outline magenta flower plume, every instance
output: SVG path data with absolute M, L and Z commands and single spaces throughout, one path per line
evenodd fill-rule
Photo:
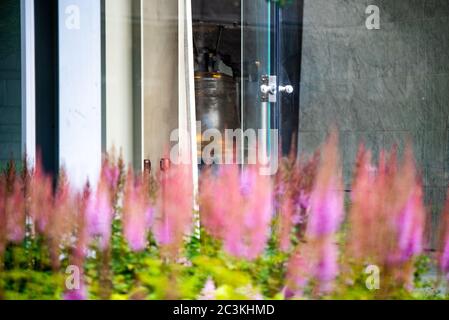
M 374 170 L 371 165 L 370 154 L 362 148 L 359 156 L 357 169 L 353 186 L 350 222 L 350 253 L 357 259 L 359 264 L 369 263 L 382 266 L 383 272 L 396 281 L 395 285 L 400 285 L 406 288 L 411 288 L 413 279 L 414 258 L 421 254 L 423 249 L 425 222 L 425 210 L 422 185 L 417 176 L 412 149 L 408 146 L 405 151 L 404 160 L 398 166 L 398 160 L 395 148 L 388 156 L 383 150 L 381 153 L 378 170 Z
M 76 213 L 76 200 L 73 194 L 64 171 L 62 169 L 59 179 L 57 188 L 51 205 L 47 205 L 46 208 L 51 208 L 45 215 L 45 230 L 43 230 L 46 242 L 48 246 L 53 269 L 59 269 L 61 261 L 60 256 L 62 249 L 66 246 L 72 244 L 71 239 L 69 236 L 74 229 Z
M 153 211 L 149 202 L 147 189 L 144 186 L 142 179 L 135 178 L 132 170 L 130 168 L 126 181 L 123 205 L 123 211 L 124 233 L 128 243 L 131 249 L 136 252 L 144 250 L 147 244 L 147 235 L 152 222 L 152 218 Z
M 205 300 L 203 301 L 212 300 L 216 300 L 216 287 L 214 282 L 213 279 L 210 278 L 209 277 L 201 291 L 200 295 L 198 298 L 198 300 Z
M 288 198 L 283 201 L 280 207 L 280 215 L 278 231 L 279 243 L 280 250 L 286 252 L 290 249 L 291 245 L 291 231 L 295 223 L 294 217 L 294 206 L 292 200 Z
M 46 233 L 50 217 L 54 209 L 53 207 L 54 201 L 51 177 L 45 174 L 42 166 L 42 162 L 39 155 L 36 160 L 36 165 L 30 180 L 30 215 L 36 227 L 37 231 L 42 234 Z
M 224 177 L 217 179 L 211 171 L 207 170 L 201 175 L 200 184 L 199 202 L 201 214 L 201 223 L 209 234 L 219 239 L 222 238 L 225 226 L 225 221 L 227 209 L 230 203 L 226 198 L 226 194 L 223 194 L 221 191 L 225 190 L 225 185 Z
M 120 176 L 120 171 L 119 167 L 112 163 L 111 163 L 109 159 L 107 159 L 103 161 L 102 174 L 104 177 L 105 181 L 111 190 L 115 190 L 117 188 Z
M 193 187 L 191 183 L 191 177 L 192 175 L 190 166 L 186 165 L 175 165 L 166 171 L 160 172 L 159 178 L 160 186 L 158 199 L 153 226 L 153 231 L 157 241 L 167 252 L 169 255 L 176 256 L 183 243 L 185 235 L 192 231 L 193 213 Z
M 446 280 L 449 282 L 449 235 L 445 237 L 445 240 L 443 249 L 440 260 L 440 266 L 442 271 L 444 275 Z
M 221 189 L 218 189 L 217 192 L 225 197 L 223 200 L 224 204 L 224 211 L 225 217 L 222 238 L 224 245 L 224 249 L 230 254 L 236 257 L 246 257 L 248 253 L 247 248 L 245 244 L 247 236 L 246 232 L 247 228 L 245 214 L 242 192 L 248 192 L 248 185 L 242 188 L 239 169 L 235 164 L 230 166 L 222 167 L 220 174 L 216 179 L 222 179 Z
M 283 291 L 284 297 L 288 299 L 302 296 L 307 285 L 310 279 L 310 275 L 313 271 L 313 263 L 310 252 L 311 246 L 302 246 L 304 247 L 297 248 L 290 258 L 288 262 L 287 269 L 286 286 Z
M 266 176 L 260 175 L 257 167 L 246 168 L 242 174 L 243 199 L 245 214 L 243 224 L 247 230 L 247 247 L 246 258 L 252 260 L 258 257 L 265 249 L 270 233 L 270 226 L 273 212 L 272 199 L 272 187 L 270 177 Z
M 270 226 L 272 215 L 272 187 L 270 178 L 259 174 L 257 167 L 247 168 L 241 172 L 237 165 L 221 166 L 217 175 L 208 174 L 203 177 L 201 185 L 201 195 L 200 199 L 202 223 L 207 231 L 214 236 L 223 241 L 223 245 L 226 252 L 233 256 L 252 260 L 259 256 L 265 248 L 270 232 Z
M 322 161 L 319 170 L 317 178 L 310 197 L 309 218 L 307 230 L 307 237 L 310 239 L 319 239 L 323 237 L 334 235 L 339 229 L 344 217 L 344 212 L 343 191 L 341 179 L 341 171 L 337 147 L 338 139 L 337 135 L 333 134 L 323 149 Z
M 443 225 L 442 227 L 440 248 L 441 252 L 439 259 L 440 268 L 446 280 L 449 282 L 449 190 L 448 192 L 446 202 L 443 214 Z
M 384 190 L 383 185 L 378 190 L 379 180 L 374 173 L 374 169 L 371 163 L 371 155 L 362 145 L 359 150 L 352 188 L 351 197 L 351 207 L 349 219 L 350 230 L 349 237 L 349 250 L 351 257 L 359 259 L 368 259 L 377 254 L 376 250 L 378 245 L 376 229 L 379 218 L 380 210 L 378 206 L 380 205 L 380 197 L 383 193 L 378 191 Z
M 399 214 L 397 219 L 398 241 L 398 248 L 399 250 L 397 259 L 401 262 L 405 262 L 409 260 L 413 257 L 415 257 L 422 253 L 423 247 L 424 219 L 425 210 L 422 198 L 422 189 L 420 185 L 416 185 L 416 187 L 412 190 L 403 210 Z
M 81 283 L 79 288 L 77 289 L 68 290 L 64 293 L 63 300 L 70 301 L 81 301 L 88 300 L 88 296 L 87 289 L 84 283 Z
M 396 221 L 397 243 L 398 252 L 396 258 L 399 262 L 404 263 L 421 254 L 423 249 L 424 228 L 425 222 L 425 211 L 422 187 L 421 183 L 417 181 L 415 164 L 413 158 L 413 153 L 410 147 L 406 148 L 405 160 L 398 173 L 397 178 L 397 184 L 398 204 L 402 207 L 397 213 Z M 402 193 L 405 196 L 401 197 Z
M 5 206 L 6 198 L 6 189 L 5 182 L 2 175 L 0 175 L 0 257 L 1 257 L 4 251 L 6 244 L 6 204 Z
M 115 203 L 120 172 L 118 167 L 107 158 L 103 162 L 99 180 L 96 189 L 92 192 L 91 192 L 87 201 L 85 216 L 89 237 L 99 237 L 100 242 L 99 243 L 101 249 L 105 250 L 109 245 L 111 234 L 112 223 L 114 218 L 114 201 Z
M 86 207 L 86 217 L 88 230 L 88 234 L 92 237 L 100 236 L 100 247 L 103 251 L 108 247 L 111 234 L 111 226 L 113 218 L 113 210 L 111 204 L 111 200 L 108 188 L 104 181 L 100 181 L 97 187 L 97 190 L 91 193 Z
M 5 209 L 6 213 L 6 223 L 7 239 L 11 242 L 16 243 L 20 243 L 24 239 L 25 235 L 25 200 L 21 184 L 16 180 L 13 185 L 13 188 L 10 194 L 6 199 Z
M 332 290 L 334 280 L 338 274 L 338 249 L 335 243 L 335 235 L 339 229 L 344 217 L 344 206 L 343 191 L 341 179 L 341 170 L 338 152 L 338 138 L 337 134 L 333 133 L 325 145 L 322 152 L 322 157 L 316 180 L 310 198 L 309 219 L 306 234 L 310 246 L 313 247 L 312 263 L 313 277 L 319 282 L 319 292 L 327 293 Z

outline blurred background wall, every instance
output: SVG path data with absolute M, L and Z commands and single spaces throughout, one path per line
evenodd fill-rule
M 105 0 L 105 64 L 106 108 L 105 112 L 106 122 L 106 151 L 111 151 L 115 148 L 116 156 L 120 151 L 126 164 L 133 164 L 133 106 L 134 100 L 133 87 L 138 85 L 133 82 L 133 62 L 134 58 L 133 45 L 133 26 L 132 1 L 128 0 Z
M 169 151 L 170 141 L 170 135 L 173 130 L 178 128 L 178 1 L 154 0 L 143 0 L 142 5 L 143 59 L 143 87 L 144 99 L 143 122 L 143 157 L 152 160 L 154 168 L 158 168 L 160 159 L 164 156 L 164 151 Z
M 449 181 L 449 0 L 304 0 L 304 12 L 299 129 L 299 153 L 312 152 L 323 140 L 331 125 L 336 124 L 339 128 L 346 181 L 349 186 L 358 145 L 363 141 L 378 155 L 380 149 L 389 148 L 397 143 L 401 151 L 408 137 L 412 140 L 417 160 L 422 169 L 427 201 L 434 208 L 433 225 L 437 224 L 438 212 L 443 204 Z M 380 30 L 367 30 L 365 22 L 368 15 L 364 13 L 368 5 L 377 5 L 380 9 Z
M 21 159 L 21 36 L 20 13 L 20 1 L 14 0 L 1 0 L 0 3 L 0 167 L 9 159 L 17 160 Z

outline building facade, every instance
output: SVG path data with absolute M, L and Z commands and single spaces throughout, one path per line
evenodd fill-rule
M 0 162 L 20 158 L 25 151 L 32 159 L 40 149 L 47 170 L 53 172 L 64 165 L 80 186 L 87 178 L 94 179 L 103 153 L 114 148 L 122 153 L 126 162 L 139 169 L 146 158 L 155 164 L 166 155 L 172 143 L 170 136 L 178 128 L 181 148 L 195 154 L 198 147 L 198 135 L 208 129 L 278 129 L 281 152 L 286 155 L 297 149 L 299 156 L 311 153 L 322 143 L 332 125 L 339 129 L 346 185 L 349 189 L 357 148 L 362 141 L 378 156 L 380 150 L 397 145 L 402 151 L 407 140 L 412 141 L 416 158 L 421 169 L 428 203 L 434 207 L 434 221 L 443 202 L 449 182 L 449 18 L 449 3 L 444 0 L 301 0 L 281 1 L 259 0 L 69 0 L 2 0 L 0 6 Z M 265 85 L 274 90 L 261 92 L 261 85 Z M 267 149 L 275 143 L 266 137 Z

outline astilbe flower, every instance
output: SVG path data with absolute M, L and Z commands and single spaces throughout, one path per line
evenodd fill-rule
M 0 237 L 0 247 L 5 247 L 8 242 L 19 243 L 25 238 L 25 231 L 26 217 L 24 201 L 25 200 L 23 180 L 19 179 L 16 174 L 15 164 L 12 161 L 8 163 L 7 170 L 0 175 L 0 197 L 1 195 L 0 204 L 0 219 L 2 223 L 0 227 L 1 234 Z
M 287 280 L 290 286 L 295 286 L 291 290 L 300 294 L 306 285 L 310 280 L 314 280 L 317 285 L 315 289 L 316 294 L 324 293 L 325 294 L 333 290 L 334 281 L 337 276 L 339 271 L 338 262 L 338 248 L 336 244 L 336 236 L 344 217 L 344 205 L 341 170 L 338 152 L 338 134 L 332 133 L 322 150 L 321 160 L 317 175 L 311 195 L 306 233 L 306 244 L 300 246 L 290 260 L 289 268 L 290 272 Z
M 66 291 L 63 296 L 63 300 L 70 301 L 80 301 L 87 300 L 88 298 L 88 294 L 86 286 L 83 281 L 82 283 L 81 281 L 79 288 L 70 290 L 66 290 Z
M 232 178 L 226 174 L 219 178 L 215 177 L 211 169 L 207 169 L 201 174 L 199 190 L 199 202 L 201 214 L 201 223 L 211 236 L 220 239 L 223 237 L 228 206 L 230 205 L 231 199 L 226 199 L 226 193 L 219 192 L 216 190 L 230 190 L 224 186 L 228 183 L 227 179 Z M 221 170 L 219 174 L 221 175 L 224 172 Z
M 216 300 L 216 287 L 214 282 L 212 278 L 208 278 L 202 290 L 201 291 L 200 295 L 197 300 L 205 300 L 203 301 L 212 300 Z
M 278 214 L 276 233 L 278 240 L 280 249 L 286 253 L 291 247 L 291 236 L 295 230 L 298 240 L 303 240 L 308 220 L 307 213 L 310 203 L 310 197 L 317 171 L 319 160 L 319 153 L 317 152 L 309 160 L 298 160 L 292 155 L 288 158 L 283 160 L 276 176 L 276 181 L 274 194 L 275 200 L 275 204 Z
M 118 182 L 118 176 L 116 173 L 115 167 L 106 159 L 103 163 L 99 180 L 96 189 L 91 192 L 86 207 L 86 217 L 88 229 L 88 233 L 90 237 L 99 237 L 99 247 L 104 251 L 109 247 L 110 237 L 111 239 L 112 225 L 114 214 L 113 202 L 115 195 L 116 185 Z
M 153 210 L 150 205 L 149 196 L 149 192 L 142 179 L 135 177 L 132 169 L 129 169 L 126 181 L 124 194 L 123 207 L 123 215 L 124 233 L 127 240 L 128 244 L 133 251 L 140 251 L 144 250 L 147 244 L 147 235 L 152 223 Z
M 442 273 L 448 283 L 449 283 L 449 190 L 447 194 L 446 202 L 443 213 L 442 220 L 443 224 L 442 225 L 440 239 L 440 248 L 439 265 Z
M 5 205 L 6 199 L 6 183 L 3 175 L 0 175 L 0 271 L 2 268 L 2 260 L 6 245 L 7 241 L 6 232 L 6 209 Z
M 9 193 L 7 192 L 5 204 L 6 228 L 7 240 L 12 243 L 20 243 L 24 239 L 25 235 L 26 220 L 25 209 L 25 198 L 23 192 L 23 187 L 20 181 L 17 179 L 12 183 L 11 189 Z
M 35 228 L 38 233 L 42 235 L 46 233 L 47 228 L 54 203 L 52 181 L 51 177 L 44 172 L 40 156 L 38 156 L 36 160 L 36 164 L 31 176 L 29 186 L 30 204 L 29 211 Z
M 202 177 L 200 198 L 201 214 L 201 220 L 206 230 L 215 237 L 223 241 L 224 248 L 227 253 L 239 258 L 252 260 L 259 256 L 264 250 L 270 233 L 270 226 L 272 215 L 272 186 L 270 177 L 260 175 L 257 166 L 247 167 L 241 172 L 237 165 L 220 166 L 217 175 L 207 174 Z
M 224 249 L 230 254 L 236 257 L 245 257 L 246 252 L 245 241 L 245 217 L 244 204 L 242 194 L 243 188 L 242 190 L 239 168 L 235 165 L 220 167 L 220 173 L 217 177 L 220 181 L 218 187 L 215 191 L 218 197 L 222 197 L 223 198 L 216 203 L 223 205 L 222 210 L 214 210 L 215 214 L 214 218 L 223 219 L 224 224 L 221 233 L 221 240 L 223 240 Z M 219 217 L 220 211 L 224 216 Z
M 272 190 L 271 177 L 260 174 L 257 166 L 247 167 L 242 174 L 248 187 L 243 194 L 243 201 L 245 204 L 244 210 L 246 211 L 245 224 L 248 231 L 247 249 L 248 251 L 246 257 L 252 260 L 262 254 L 265 249 L 271 231 L 270 226 L 273 217 Z
M 360 264 L 374 264 L 381 267 L 385 278 L 396 284 L 410 288 L 413 276 L 413 259 L 423 251 L 423 245 L 425 218 L 425 210 L 423 199 L 422 185 L 418 179 L 414 162 L 412 149 L 408 146 L 405 150 L 404 161 L 398 165 L 396 149 L 388 157 L 384 151 L 380 154 L 379 167 L 376 171 L 371 164 L 370 154 L 361 147 L 358 158 L 358 164 L 353 186 L 350 220 L 349 249 L 350 255 Z
M 284 299 L 288 299 L 296 297 L 302 296 L 306 287 L 309 282 L 310 277 L 310 273 L 313 267 L 311 258 L 310 246 L 305 245 L 303 246 L 298 246 L 293 253 L 290 258 L 287 264 L 287 271 L 286 284 L 283 290 Z
M 60 267 L 60 254 L 62 248 L 71 245 L 71 237 L 74 225 L 75 225 L 76 209 L 76 199 L 70 185 L 67 177 L 64 171 L 62 171 L 59 176 L 58 183 L 54 200 L 54 206 L 50 213 L 47 230 L 45 234 L 47 238 L 48 245 L 50 249 L 50 254 L 52 261 L 52 265 L 55 270 Z
M 172 257 L 177 256 L 187 233 L 192 232 L 193 214 L 193 194 L 192 175 L 190 165 L 173 165 L 169 170 L 159 172 L 159 193 L 157 201 L 153 226 L 153 233 L 158 243 L 167 255 Z
M 297 162 L 289 158 L 282 161 L 276 177 L 275 189 L 274 193 L 275 201 L 275 207 L 278 213 L 277 217 L 276 232 L 280 250 L 287 252 L 291 246 L 291 235 L 295 225 L 299 222 L 299 214 L 300 214 L 295 206 L 295 198 L 299 198 L 299 194 L 295 188 L 300 185 L 301 174 Z
M 82 192 L 76 194 L 76 199 L 73 223 L 73 233 L 75 241 L 73 245 L 73 249 L 70 256 L 70 265 L 76 266 L 82 271 L 84 263 L 86 257 L 88 253 L 89 241 L 90 240 L 89 235 L 87 223 L 88 223 L 86 216 L 86 209 L 90 196 L 91 191 L 90 186 L 87 182 Z

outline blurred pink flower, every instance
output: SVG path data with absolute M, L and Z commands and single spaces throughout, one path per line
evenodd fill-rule
M 334 132 L 330 136 L 322 150 L 322 156 L 315 183 L 310 197 L 309 218 L 306 232 L 307 246 L 310 246 L 311 269 L 312 275 L 318 282 L 318 290 L 323 293 L 328 293 L 332 290 L 334 280 L 337 276 L 339 271 L 338 264 L 338 248 L 335 243 L 336 241 L 335 236 L 339 229 L 344 217 L 344 204 L 341 171 L 338 150 L 338 135 Z
M 449 281 L 449 235 L 447 236 L 446 237 L 445 242 L 440 260 L 440 266 L 443 273 L 447 281 Z
M 208 278 L 202 290 L 198 299 L 199 300 L 216 300 L 216 288 L 213 280 L 211 279 L 213 278 Z
M 260 175 L 257 167 L 248 167 L 241 171 L 237 165 L 230 165 L 220 167 L 217 175 L 213 176 L 209 174 L 203 177 L 201 185 L 201 214 L 206 230 L 223 241 L 224 248 L 226 252 L 236 257 L 252 260 L 259 256 L 264 251 L 270 232 L 270 225 L 273 211 L 272 204 L 272 186 L 270 177 Z
M 113 216 L 113 210 L 111 204 L 111 200 L 108 189 L 104 183 L 100 180 L 96 191 L 92 192 L 89 197 L 86 208 L 86 217 L 88 233 L 91 237 L 100 236 L 100 247 L 103 251 L 108 247 L 110 239 Z
M 272 218 L 273 209 L 272 202 L 272 189 L 270 177 L 261 175 L 256 167 L 250 167 L 242 172 L 242 176 L 245 182 L 243 184 L 247 188 L 243 195 L 243 210 L 245 211 L 244 224 L 248 233 L 246 258 L 252 260 L 258 257 L 264 251 L 271 231 L 270 226 Z
M 45 173 L 42 167 L 42 162 L 39 155 L 36 160 L 36 166 L 31 176 L 29 193 L 30 199 L 30 215 L 34 222 L 37 230 L 41 234 L 45 234 L 50 218 L 54 209 L 54 203 L 52 181 L 50 176 Z
M 25 235 L 25 199 L 22 188 L 21 184 L 16 180 L 13 185 L 13 189 L 10 194 L 6 199 L 5 209 L 6 213 L 6 225 L 7 239 L 11 242 L 16 243 L 20 243 L 24 239 Z
M 399 251 L 397 259 L 401 262 L 405 262 L 415 256 L 417 256 L 422 253 L 423 247 L 424 217 L 425 210 L 422 199 L 422 189 L 418 184 L 412 191 L 405 205 L 405 208 L 400 213 L 397 220 L 398 240 L 398 247 Z
M 440 246 L 441 253 L 439 258 L 439 262 L 441 270 L 445 278 L 449 283 L 449 192 L 448 190 L 446 202 L 442 217 L 443 221 Z
M 88 300 L 88 297 L 87 290 L 84 284 L 81 284 L 80 288 L 78 289 L 68 290 L 64 293 L 63 300 L 70 301 L 79 301 Z
M 344 216 L 343 199 L 343 192 L 341 188 L 338 188 L 338 184 L 332 177 L 327 186 L 322 186 L 318 185 L 316 189 L 312 193 L 311 197 L 309 218 L 307 231 L 308 237 L 317 238 L 322 236 L 331 235 L 338 231 Z
M 147 244 L 147 239 L 148 231 L 151 226 L 153 215 L 153 210 L 150 206 L 148 192 L 143 183 L 142 179 L 135 178 L 133 171 L 129 170 L 126 182 L 123 205 L 124 234 L 130 247 L 133 251 L 140 251 L 144 250 Z
M 306 287 L 309 282 L 311 275 L 313 271 L 312 259 L 310 249 L 311 247 L 306 244 L 306 245 L 298 247 L 294 253 L 291 256 L 288 262 L 287 269 L 287 275 L 286 279 L 287 283 L 284 289 L 283 293 L 285 298 L 288 299 L 302 296 Z
M 108 161 L 105 160 L 105 162 L 103 166 L 103 173 L 105 177 L 105 179 L 109 187 L 114 190 L 117 186 L 119 181 L 120 174 L 120 170 L 119 169 L 116 165 L 112 164 Z
M 191 168 L 187 165 L 174 165 L 166 171 L 160 172 L 159 178 L 160 186 L 153 226 L 153 231 L 157 241 L 169 255 L 176 256 L 184 241 L 185 235 L 192 231 L 193 224 L 193 188 L 191 176 Z

